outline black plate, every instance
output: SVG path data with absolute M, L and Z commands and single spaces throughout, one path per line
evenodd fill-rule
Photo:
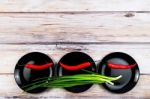
M 117 76 L 122 75 L 122 78 L 116 81 L 114 81 L 114 85 L 111 85 L 107 83 L 101 85 L 105 88 L 110 91 L 116 93 L 123 93 L 127 92 L 133 88 L 136 84 L 138 81 L 140 73 L 139 70 L 138 66 L 135 60 L 130 56 L 124 53 L 118 52 L 114 52 L 116 53 L 112 53 L 103 58 L 103 59 L 99 65 L 98 66 L 98 72 L 103 75 L 110 76 Z M 125 65 L 136 64 L 136 66 L 132 68 L 128 69 L 116 69 L 108 67 L 107 63 L 109 62 L 115 64 L 120 64 Z
M 33 70 L 29 68 L 26 68 L 25 65 L 29 63 L 32 64 L 37 65 L 41 65 L 51 62 L 53 63 L 52 59 L 51 59 L 46 55 L 42 53 L 36 52 L 31 52 L 33 53 L 29 53 L 25 55 L 20 59 L 16 65 L 14 73 L 14 75 L 16 82 L 20 88 L 24 90 L 25 92 L 25 88 L 22 86 L 25 86 L 34 82 L 38 82 L 34 80 L 36 80 L 40 78 L 47 77 L 51 77 L 55 74 L 53 74 L 54 68 L 54 66 L 46 68 L 47 69 L 39 70 Z M 26 92 L 33 93 L 37 93 L 42 92 L 48 88 L 36 88 L 36 89 L 28 91 Z
M 87 72 L 80 70 L 75 70 L 73 71 L 67 70 L 61 67 L 59 63 L 61 62 L 62 63 L 69 65 L 76 65 L 86 62 L 90 62 L 92 63 L 90 67 L 83 68 L 86 70 L 96 72 L 96 66 L 92 58 L 86 54 L 81 52 L 72 52 L 70 53 L 69 53 L 62 57 L 58 64 L 57 70 L 57 74 L 58 76 L 67 75 L 83 74 L 88 74 Z M 64 88 L 68 91 L 76 93 L 83 92 L 89 89 L 92 85 L 93 84 L 89 84 L 87 85 L 83 85 L 77 86 L 66 88 Z

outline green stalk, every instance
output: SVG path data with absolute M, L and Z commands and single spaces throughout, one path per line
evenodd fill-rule
M 51 80 L 48 80 L 46 78 L 46 80 L 45 80 L 39 81 L 35 83 L 35 82 L 31 84 L 25 86 L 26 90 L 27 91 L 32 90 L 36 88 L 43 87 L 57 88 L 70 87 L 71 87 L 79 85 L 94 84 L 108 83 L 112 85 L 115 83 L 111 82 L 119 79 L 123 76 L 113 77 L 109 77 L 97 74 L 76 74 L 78 75 L 65 76 L 61 76 L 53 80 L 49 79 Z

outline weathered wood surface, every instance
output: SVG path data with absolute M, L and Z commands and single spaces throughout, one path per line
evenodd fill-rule
M 43 43 L 44 44 L 49 44 L 59 42 L 65 42 L 67 43 L 72 42 L 76 42 L 80 43 L 83 42 L 87 43 L 94 42 L 92 43 L 117 42 L 125 42 L 129 43 L 130 42 L 135 43 L 144 42 L 149 43 L 150 41 L 150 32 L 149 34 L 150 28 L 150 13 L 137 13 L 131 12 L 133 13 L 123 12 L 115 13 L 111 12 L 113 13 L 79 13 L 81 14 L 75 13 L 76 14 L 68 13 L 69 14 L 63 13 L 59 13 L 55 14 L 51 13 L 18 13 L 0 13 L 0 43 L 11 44 L 15 43 L 24 44 L 28 43 L 35 44 L 33 43 L 39 44 Z
M 87 98 L 88 99 L 127 99 L 150 99 L 150 65 L 149 67 L 150 61 L 150 8 L 150 0 L 108 0 L 110 1 L 102 0 L 35 0 L 4 0 L 0 2 L 0 98 L 4 98 L 8 99 L 15 98 L 26 98 L 30 99 L 32 98 L 37 99 L 41 98 L 43 99 L 52 98 L 50 99 L 57 98 L 64 99 L 68 98 L 83 99 Z M 24 91 L 20 90 L 15 82 L 13 74 L 15 66 L 18 61 L 25 53 L 36 51 L 42 52 L 49 55 L 56 63 L 65 54 L 72 51 L 80 51 L 84 52 L 88 54 L 95 60 L 100 60 L 106 55 L 112 52 L 124 52 L 132 56 L 137 62 L 139 66 L 141 74 L 140 80 L 135 88 L 129 92 L 124 94 L 114 94 L 109 92 L 97 85 L 95 85 L 87 91 L 83 93 L 77 94 L 70 93 L 62 89 L 52 89 L 40 94 L 33 94 L 21 93 Z
M 1 0 L 0 3 L 0 12 L 56 12 L 79 11 L 150 11 L 150 4 L 149 0 L 108 0 L 110 1 L 102 0 L 35 0 L 37 1 L 33 0 Z

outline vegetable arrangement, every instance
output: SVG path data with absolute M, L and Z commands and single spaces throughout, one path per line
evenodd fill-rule
M 67 76 L 61 76 L 54 79 L 50 78 L 42 78 L 35 80 L 34 79 L 34 83 L 29 84 L 23 87 L 24 89 L 25 87 L 25 91 L 29 91 L 34 89 L 37 88 L 43 87 L 50 88 L 58 88 L 71 87 L 80 85 L 91 84 L 97 84 L 108 83 L 112 85 L 114 85 L 113 81 L 119 80 L 122 76 L 121 75 L 117 77 L 109 77 L 94 73 L 90 71 L 84 70 L 83 68 L 83 71 L 85 71 L 93 74 L 79 74 Z
M 67 70 L 77 70 L 88 67 L 91 65 L 91 62 L 85 62 L 78 65 L 72 66 L 64 64 L 60 62 L 60 65 Z M 27 64 L 26 63 L 25 67 L 33 70 L 42 70 L 50 67 L 54 64 L 52 63 L 46 63 L 48 64 L 41 65 Z M 115 64 L 111 63 L 107 63 L 107 66 L 114 69 L 128 69 L 132 68 L 136 66 L 136 64 L 128 65 Z
M 126 92 L 130 90 L 135 86 L 138 81 L 140 73 L 139 70 L 138 65 L 134 59 L 128 55 L 127 54 L 118 52 L 110 54 L 105 57 L 104 58 L 100 64 L 99 63 L 96 69 L 96 67 L 95 61 L 91 57 L 84 53 L 80 52 L 73 52 L 69 53 L 62 57 L 60 61 L 58 62 L 57 67 L 54 67 L 55 65 L 51 58 L 46 55 L 42 53 L 37 52 L 33 52 L 23 56 L 18 62 L 15 68 L 15 71 L 14 76 L 17 83 L 20 88 L 27 92 L 32 93 L 37 93 L 42 92 L 48 88 L 63 88 L 67 90 L 67 91 L 74 92 L 76 93 L 85 91 L 93 85 L 91 84 L 102 84 L 103 87 L 108 90 L 112 92 L 118 93 L 122 93 Z M 57 75 L 57 77 L 54 76 Z
M 49 88 L 47 87 L 54 88 L 58 88 L 71 87 L 79 85 L 93 84 L 97 84 L 108 83 L 112 85 L 114 85 L 113 81 L 119 80 L 122 76 L 121 75 L 117 77 L 110 77 L 94 73 L 95 72 L 88 71 L 81 68 L 84 68 L 89 67 L 91 64 L 91 62 L 85 62 L 78 65 L 71 66 L 69 65 L 64 64 L 60 62 L 59 64 L 64 68 L 67 70 L 80 70 L 80 69 L 86 72 L 90 73 L 92 74 L 79 74 L 68 76 L 61 76 L 54 79 L 50 78 L 51 77 L 42 78 L 35 80 L 37 82 L 34 82 L 23 87 L 24 89 L 25 87 L 26 91 L 29 91 L 39 87 L 44 87 Z M 49 63 L 42 65 L 26 64 L 25 67 L 28 68 L 32 69 L 33 70 L 42 70 L 50 67 L 54 64 L 52 63 Z M 137 65 L 135 64 L 129 65 L 125 65 L 117 64 L 107 63 L 107 66 L 113 69 L 128 69 L 132 68 Z

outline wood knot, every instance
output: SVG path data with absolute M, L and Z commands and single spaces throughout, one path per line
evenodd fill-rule
M 127 17 L 132 17 L 136 16 L 132 13 L 127 13 L 127 14 L 123 16 Z

